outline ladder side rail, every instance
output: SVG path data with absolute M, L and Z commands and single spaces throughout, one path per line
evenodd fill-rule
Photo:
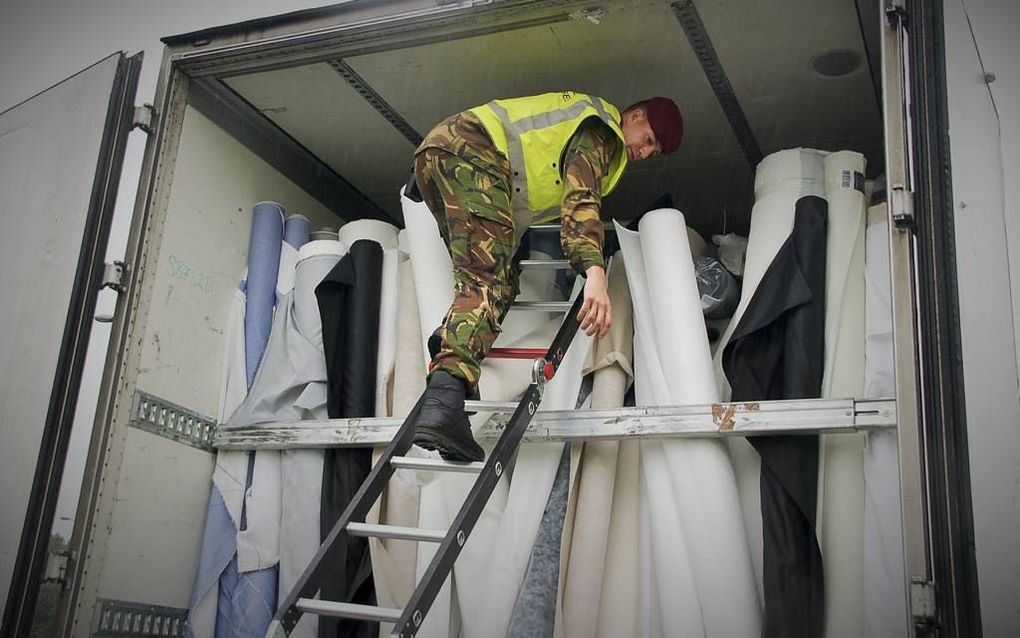
M 545 361 L 553 366 L 553 372 L 558 369 L 575 335 L 581 326 L 577 316 L 583 304 L 584 293 L 582 288 L 575 296 L 572 306 L 565 316 L 554 338 L 545 355 Z
M 352 522 L 364 523 L 367 514 L 385 487 L 395 470 L 390 462 L 393 457 L 405 454 L 412 445 L 416 418 L 423 398 L 419 398 L 395 436 L 356 493 L 329 533 L 293 588 L 277 609 L 275 620 L 288 636 L 299 620 L 303 612 L 296 605 L 301 598 L 314 598 L 321 589 L 322 572 L 325 567 L 335 562 L 337 552 L 341 546 L 338 541 L 343 534 L 349 543 L 350 537 L 346 532 L 346 526 Z

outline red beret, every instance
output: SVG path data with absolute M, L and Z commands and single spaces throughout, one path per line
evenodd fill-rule
M 649 123 L 662 150 L 663 155 L 671 153 L 679 147 L 683 136 L 683 122 L 680 110 L 673 100 L 663 97 L 654 97 L 645 101 L 644 105 Z

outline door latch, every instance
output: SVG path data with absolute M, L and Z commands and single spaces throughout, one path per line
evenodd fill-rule
M 73 566 L 75 554 L 72 550 L 64 549 L 65 550 L 51 551 L 47 556 L 47 560 L 43 580 L 45 582 L 58 582 L 62 584 L 66 583 L 67 575 L 69 571 Z
M 936 609 L 934 583 L 924 580 L 912 580 L 910 587 L 910 612 L 915 625 L 922 626 L 931 626 L 935 621 L 935 615 Z

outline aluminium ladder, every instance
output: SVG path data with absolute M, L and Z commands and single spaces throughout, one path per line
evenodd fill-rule
M 386 449 L 329 533 L 292 590 L 281 603 L 266 635 L 290 634 L 304 613 L 394 624 L 393 635 L 410 638 L 415 636 L 495 487 L 516 451 L 542 399 L 545 384 L 553 377 L 579 327 L 577 316 L 583 302 L 583 294 L 577 293 L 573 302 L 515 301 L 514 307 L 526 310 L 567 312 L 549 349 L 492 349 L 490 357 L 535 359 L 531 382 L 518 402 L 466 401 L 467 411 L 512 412 L 503 432 L 485 462 L 464 463 L 406 456 L 412 444 L 421 398 L 412 409 Z M 336 562 L 343 535 L 376 537 L 439 543 L 439 547 L 404 609 L 328 601 L 316 599 L 325 576 L 325 566 Z M 390 477 L 397 469 L 477 473 L 477 478 L 449 529 L 445 531 L 365 523 L 366 515 L 382 493 Z M 562 260 L 524 260 L 521 268 L 569 269 L 569 264 Z M 607 241 L 605 253 L 610 255 L 613 248 Z

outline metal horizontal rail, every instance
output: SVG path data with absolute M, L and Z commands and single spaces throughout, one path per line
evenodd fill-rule
M 525 441 L 609 440 L 629 438 L 665 439 L 853 432 L 893 428 L 896 424 L 896 404 L 894 400 L 815 399 L 811 400 L 728 403 L 685 406 L 630 407 L 604 410 L 537 411 L 524 436 Z M 403 421 L 396 418 L 363 418 L 252 425 L 235 428 L 220 426 L 213 441 L 215 447 L 226 450 L 276 449 L 309 449 L 333 447 L 379 446 L 389 442 Z M 483 439 L 493 439 L 499 436 L 509 418 L 508 414 L 494 414 L 480 429 L 478 436 Z

